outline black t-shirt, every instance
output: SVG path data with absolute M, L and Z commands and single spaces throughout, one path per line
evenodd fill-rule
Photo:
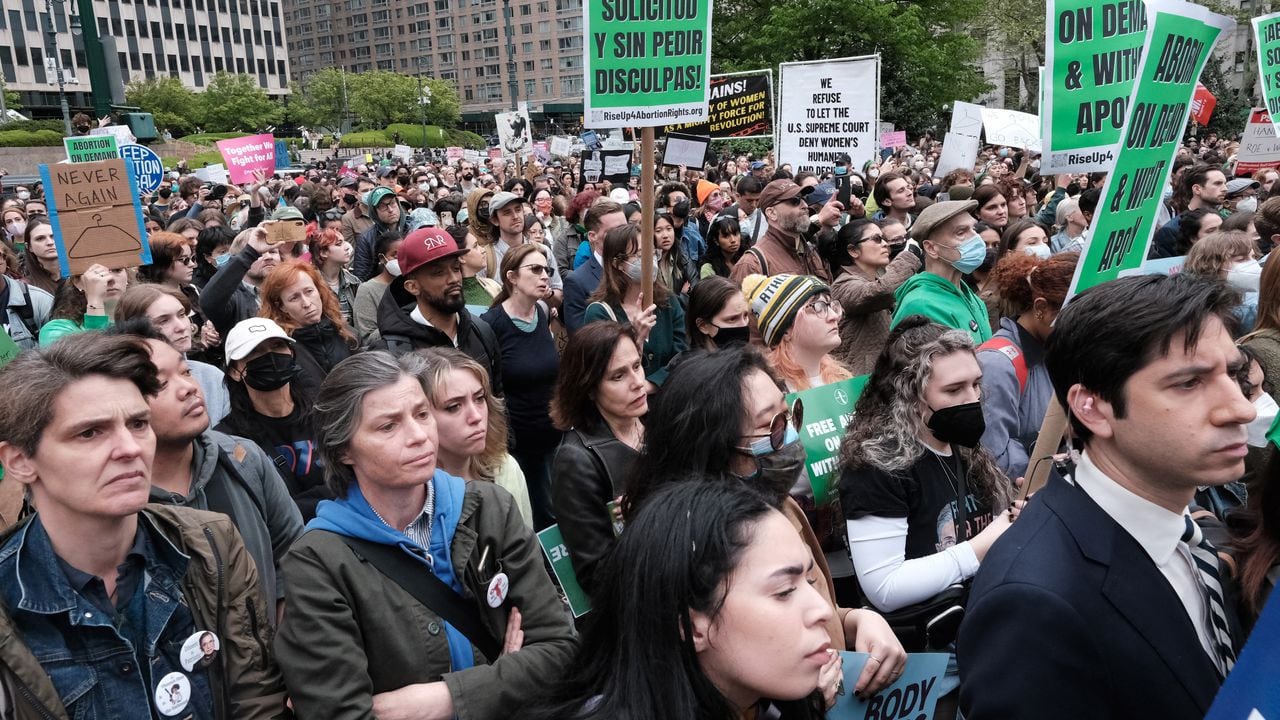
M 927 450 L 906 475 L 894 476 L 873 467 L 864 466 L 856 470 L 844 470 L 840 480 L 841 503 L 846 519 L 857 519 L 868 516 L 892 518 L 906 518 L 908 522 L 905 559 L 909 560 L 934 554 L 973 537 L 994 520 L 989 501 L 975 496 L 973 479 L 966 480 L 966 519 L 967 533 L 958 538 L 955 526 L 958 476 L 967 469 L 959 456 L 941 456 Z
M 295 404 L 295 410 L 287 417 L 273 418 L 255 412 L 251 418 L 241 417 L 234 411 L 216 427 L 217 431 L 248 438 L 258 444 L 272 461 L 298 506 L 305 521 L 314 517 L 318 501 L 332 498 L 324 483 L 323 468 L 303 410 Z

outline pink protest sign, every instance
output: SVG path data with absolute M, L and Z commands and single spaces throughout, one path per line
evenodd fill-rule
M 237 184 L 253 182 L 253 170 L 261 170 L 270 175 L 275 171 L 275 148 L 273 134 L 262 134 L 218 141 L 216 145 L 225 161 L 230 181 Z
M 895 148 L 907 145 L 906 131 L 896 131 L 882 134 L 880 140 L 881 147 L 886 148 Z

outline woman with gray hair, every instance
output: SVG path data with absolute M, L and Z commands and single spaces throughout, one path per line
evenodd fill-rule
M 337 499 L 320 503 L 317 516 L 283 561 L 288 607 L 274 646 L 298 716 L 334 719 L 415 717 L 479 719 L 504 717 L 569 663 L 576 644 L 558 596 L 543 568 L 537 543 L 508 493 L 492 483 L 464 481 L 437 468 L 438 430 L 424 382 L 423 360 L 413 353 L 397 358 L 385 352 L 370 352 L 348 358 L 334 368 L 321 386 L 313 417 L 327 484 Z
M 932 599 L 972 578 L 993 542 L 1009 527 L 1021 506 L 1011 503 L 1012 486 L 980 442 L 985 426 L 981 400 L 982 374 L 969 333 L 946 328 L 917 314 L 905 318 L 890 334 L 859 399 L 840 452 L 840 491 L 852 560 L 862 592 L 887 618 L 908 651 L 948 651 L 954 638 L 908 632 L 918 619 L 931 620 L 929 609 L 914 617 L 913 609 L 930 607 Z M 958 678 L 953 659 L 939 689 L 939 718 L 951 717 L 945 710 L 954 708 Z

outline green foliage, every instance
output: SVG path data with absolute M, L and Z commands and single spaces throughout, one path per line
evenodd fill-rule
M 202 133 L 187 135 L 181 139 L 185 142 L 201 145 L 214 145 L 218 140 L 231 139 L 244 136 L 246 132 L 224 132 L 220 133 Z
M 713 71 L 720 72 L 774 67 L 780 62 L 818 60 L 881 53 L 881 117 L 899 127 L 919 131 L 939 125 L 943 105 L 959 99 L 970 100 L 988 89 L 977 68 L 981 47 L 964 27 L 988 9 L 983 0 L 918 0 L 914 2 L 885 2 L 881 0 L 809 0 L 779 3 L 771 0 L 717 0 L 715 9 L 712 51 Z M 866 87 L 868 96 L 875 88 Z
M 399 133 L 401 137 L 401 143 L 420 149 L 423 144 L 423 126 L 403 123 L 394 123 L 380 132 L 388 139 L 393 139 L 395 134 Z M 445 147 L 449 144 L 445 130 L 438 126 L 428 125 L 426 129 L 427 146 L 436 148 Z
M 430 102 L 427 107 L 426 117 L 427 123 L 447 128 L 455 127 L 461 120 L 460 103 L 456 86 L 452 80 L 426 79 L 423 86 L 431 88 L 431 95 Z
M 5 108 L 12 110 L 18 110 L 22 108 L 19 92 L 7 90 L 2 78 L 0 80 L 0 92 L 4 93 Z
M 267 126 L 280 122 L 283 117 L 283 110 L 279 103 L 269 97 L 252 76 L 221 72 L 216 74 L 203 93 L 199 96 L 202 120 L 205 129 L 212 132 L 239 131 L 243 134 L 249 134 Z
M 1200 81 L 1216 98 L 1216 106 L 1208 124 L 1203 130 L 1217 132 L 1222 137 L 1238 137 L 1242 134 L 1250 112 L 1255 105 L 1255 99 L 1250 91 L 1239 90 L 1225 77 L 1217 56 L 1211 56 L 1202 73 Z M 1251 82 L 1248 86 L 1251 90 L 1255 85 Z
M 369 131 L 365 132 L 354 132 L 344 135 L 341 140 L 341 147 L 346 148 L 389 148 L 394 146 L 394 143 L 389 140 L 386 135 L 379 131 Z
M 200 116 L 201 103 L 196 94 L 185 86 L 179 78 L 168 76 L 161 76 L 150 79 L 141 79 L 133 81 L 125 89 L 127 104 L 139 107 L 144 111 L 152 113 L 157 129 L 162 133 L 166 128 L 175 135 L 184 135 L 193 131 L 202 121 Z
M 292 121 L 310 128 L 337 128 L 341 126 L 344 109 L 344 82 L 357 83 L 362 75 L 344 76 L 343 72 L 335 68 L 325 68 L 309 76 L 293 95 L 288 106 L 288 118 Z
M 3 130 L 8 131 L 21 130 L 34 132 L 44 130 L 57 132 L 60 136 L 64 134 L 65 127 L 62 120 L 35 120 L 15 121 L 6 123 L 0 126 Z
M 0 130 L 0 147 L 52 147 L 61 146 L 64 135 L 61 131 L 43 130 L 32 131 L 24 130 L 6 130 Z
M 479 135 L 470 131 L 455 129 L 446 130 L 447 146 L 461 147 L 478 150 L 486 149 L 488 143 L 486 139 Z
M 192 169 L 198 169 L 211 164 L 225 163 L 218 150 L 197 153 L 188 160 L 188 167 Z M 182 158 L 178 157 L 165 156 L 161 158 L 163 165 L 167 168 L 174 168 Z
M 410 122 L 418 117 L 418 81 L 412 77 L 388 71 L 372 71 L 349 76 L 347 87 L 349 108 L 365 126 L 382 127 L 395 122 Z
M 750 139 L 714 140 L 711 143 L 711 151 L 717 158 L 726 152 L 734 156 L 750 154 L 757 158 L 762 158 L 773 149 L 773 141 L 769 138 L 754 138 Z

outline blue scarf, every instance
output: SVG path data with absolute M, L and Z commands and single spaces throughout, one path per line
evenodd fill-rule
M 403 533 L 392 528 L 379 519 L 361 492 L 358 483 L 352 483 L 346 497 L 319 503 L 316 517 L 308 523 L 307 528 L 325 530 L 341 535 L 400 548 L 460 595 L 465 595 L 461 581 L 454 572 L 451 557 L 451 544 L 460 518 L 465 490 L 465 481 L 437 469 L 431 479 L 435 496 L 435 506 L 431 529 L 430 548 L 426 549 L 431 559 L 430 564 L 422 556 L 420 547 Z M 444 622 L 449 647 L 452 670 L 456 672 L 473 667 L 475 660 L 471 642 L 449 623 Z

